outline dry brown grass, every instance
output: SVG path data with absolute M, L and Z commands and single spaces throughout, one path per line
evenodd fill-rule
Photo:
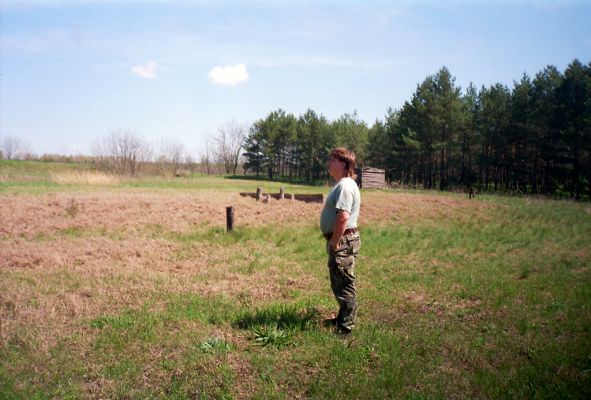
M 203 226 L 226 226 L 226 206 L 235 206 L 235 227 L 262 226 L 268 224 L 284 224 L 295 225 L 311 223 L 317 219 L 322 205 L 295 201 L 273 202 L 265 204 L 231 193 L 208 192 L 204 191 L 185 194 L 174 194 L 144 191 L 118 191 L 108 192 L 64 194 L 60 193 L 37 196 L 3 196 L 0 205 L 0 219 L 4 222 L 0 227 L 0 237 L 24 236 L 30 238 L 40 234 L 49 234 L 69 228 L 116 231 L 130 232 L 143 230 L 146 226 L 159 227 L 164 231 L 187 232 Z M 79 210 L 74 217 L 68 211 L 74 201 Z
M 53 173 L 51 176 L 52 181 L 59 184 L 95 185 L 116 185 L 121 181 L 116 175 L 104 173 L 96 171 L 74 171 L 72 172 L 65 172 Z
M 146 294 L 156 286 L 159 270 L 152 267 L 162 264 L 165 259 L 166 250 L 170 249 L 169 244 L 156 240 L 146 240 L 132 242 L 118 242 L 102 238 L 94 238 L 90 240 L 76 239 L 61 239 L 50 242 L 37 242 L 18 239 L 4 242 L 1 249 L 2 273 L 5 277 L 0 284 L 0 300 L 4 305 L 0 310 L 0 318 L 4 319 L 3 337 L 8 338 L 27 327 L 38 326 L 41 342 L 50 347 L 58 337 L 78 330 L 80 321 L 102 313 L 122 309 L 142 302 Z M 6 304 L 12 304 L 8 315 Z
M 247 250 L 240 243 L 223 250 L 221 245 L 203 243 L 183 251 L 183 257 L 178 257 L 179 244 L 161 239 L 142 238 L 123 240 L 96 238 L 64 238 L 48 241 L 32 241 L 19 238 L 4 241 L 0 249 L 0 273 L 7 279 L 0 279 L 0 318 L 3 322 L 0 338 L 6 340 L 33 326 L 38 328 L 40 341 L 48 348 L 55 344 L 58 338 L 80 331 L 80 322 L 102 314 L 116 314 L 127 308 L 134 308 L 144 303 L 153 293 L 196 293 L 207 296 L 224 294 L 244 302 L 253 303 L 287 297 L 292 289 L 305 290 L 320 286 L 313 277 L 299 278 L 304 275 L 295 263 L 287 272 L 275 268 L 271 259 L 268 268 L 247 274 L 236 272 L 236 262 L 230 262 L 231 254 L 248 254 Z
M 490 212 L 491 205 L 463 198 L 423 194 L 402 193 L 394 194 L 390 192 L 380 191 L 363 194 L 362 209 L 360 217 L 362 225 L 369 225 L 396 224 L 410 226 L 419 223 L 428 223 L 432 220 L 439 221 L 454 218 L 459 219 L 463 222 L 478 221 L 490 221 Z
M 148 388 L 153 397 L 166 397 L 177 377 L 185 394 L 195 397 L 203 379 L 206 391 L 224 385 L 227 376 L 234 388 L 223 389 L 238 399 L 265 395 L 261 388 L 305 399 L 318 376 L 329 377 L 333 356 L 325 341 L 328 327 L 315 337 L 297 335 L 297 348 L 253 350 L 251 332 L 233 326 L 236 312 L 313 300 L 326 318 L 333 307 L 323 302 L 332 300 L 321 249 L 302 247 L 323 245 L 321 236 L 300 238 L 302 232 L 314 235 L 322 205 L 287 201 L 257 202 L 234 193 L 186 189 L 103 189 L 93 192 L 68 188 L 67 193 L 25 194 L 0 193 L 0 349 L 10 356 L 4 364 L 7 376 L 16 378 L 15 388 L 42 390 L 52 381 L 62 385 L 83 365 L 84 372 L 74 382 L 82 398 L 133 397 L 139 388 Z M 368 241 L 360 257 L 361 333 L 350 348 L 361 360 L 356 366 L 368 370 L 369 385 L 383 383 L 374 377 L 383 369 L 391 376 L 402 376 L 403 386 L 394 393 L 457 397 L 457 392 L 469 397 L 483 397 L 479 383 L 471 381 L 474 371 L 488 370 L 492 375 L 511 364 L 514 350 L 535 348 L 537 331 L 545 335 L 555 327 L 560 342 L 569 317 L 560 292 L 537 290 L 544 268 L 532 261 L 527 278 L 511 280 L 523 273 L 523 262 L 531 253 L 536 258 L 562 258 L 578 281 L 588 279 L 588 260 L 591 249 L 586 241 L 575 242 L 569 249 L 553 236 L 540 236 L 532 247 L 487 246 L 489 238 L 510 220 L 491 221 L 505 215 L 505 206 L 454 196 L 373 191 L 363 192 L 361 226 L 368 236 L 381 239 L 379 249 Z M 487 257 L 500 257 L 503 251 L 502 273 L 510 271 L 503 283 L 517 290 L 498 310 L 493 297 L 507 295 L 496 287 L 487 288 L 488 297 L 479 293 L 478 282 L 497 282 L 486 268 L 468 266 Z M 215 336 L 233 344 L 230 352 L 200 354 L 199 344 Z M 366 354 L 366 344 L 390 342 L 395 336 L 392 359 L 379 351 Z M 234 205 L 236 235 L 224 235 L 225 207 Z M 534 327 L 519 331 L 519 325 L 502 323 L 526 310 Z M 465 242 L 458 221 L 468 233 L 479 234 L 480 224 L 494 232 Z M 129 354 L 133 372 L 108 372 Z M 546 318 L 535 310 L 545 304 L 559 310 Z M 279 371 L 269 383 L 261 380 L 268 367 Z M 528 305 L 528 284 L 532 295 L 545 298 Z M 451 240 L 434 241 L 440 231 Z M 403 251 L 387 244 L 398 239 Z M 118 340 L 125 344 L 124 350 L 115 349 Z M 321 348 L 331 353 L 311 356 Z M 321 382 L 323 388 L 333 388 L 328 382 Z M 439 390 L 439 383 L 453 382 Z M 488 275 L 473 276 L 479 270 Z M 370 334 L 373 324 L 380 327 Z
M 3 196 L 0 205 L 0 237 L 24 236 L 30 238 L 40 234 L 50 234 L 70 228 L 130 232 L 142 231 L 147 226 L 157 227 L 164 231 L 187 232 L 203 226 L 225 226 L 225 206 L 235 206 L 235 227 L 263 226 L 267 224 L 296 225 L 316 224 L 322 205 L 295 201 L 276 201 L 266 204 L 242 197 L 236 193 L 200 192 L 171 194 L 164 192 L 136 191 L 105 192 L 65 194 L 61 193 L 38 196 Z M 488 220 L 490 204 L 454 198 L 408 194 L 393 194 L 382 192 L 372 192 L 364 195 L 360 220 L 361 226 L 391 223 L 410 225 L 423 221 L 459 218 L 466 220 Z M 72 204 L 76 204 L 76 213 L 71 212 Z
M 219 245 L 203 243 L 180 252 L 180 243 L 158 237 L 163 232 L 190 232 L 202 226 L 225 226 L 225 205 L 235 205 L 235 226 L 263 226 L 267 224 L 307 225 L 316 223 L 322 205 L 288 201 L 265 204 L 230 193 L 203 192 L 174 194 L 144 191 L 119 191 L 113 192 L 66 194 L 51 194 L 40 196 L 2 196 L 0 203 L 0 238 L 0 270 L 4 273 L 18 272 L 20 279 L 4 279 L 2 285 L 2 301 L 3 335 L 14 333 L 15 325 L 32 323 L 40 325 L 52 320 L 67 330 L 73 318 L 88 318 L 101 313 L 110 312 L 136 304 L 145 294 L 158 290 L 208 294 L 229 293 L 239 298 L 255 302 L 287 297 L 291 289 L 306 290 L 317 286 L 314 278 L 300 272 L 297 263 L 292 264 L 288 272 L 275 268 L 273 259 L 264 260 L 267 265 L 247 274 L 242 271 L 248 263 L 254 262 L 251 253 L 257 250 L 239 243 L 226 250 Z M 364 197 L 362 224 L 378 224 L 393 220 L 406 223 L 423 219 L 457 216 L 469 206 L 472 217 L 484 218 L 486 205 L 462 200 L 422 195 L 394 195 L 373 191 Z M 72 228 L 88 233 L 77 238 L 58 234 Z M 233 254 L 243 254 L 240 260 L 228 258 Z M 47 235 L 45 240 L 31 240 L 39 235 Z M 68 212 L 76 203 L 77 213 Z
M 292 291 L 316 292 L 326 290 L 326 283 L 305 272 L 296 261 L 277 260 L 256 243 L 233 243 L 228 247 L 202 240 L 196 245 L 180 242 L 168 236 L 171 232 L 182 233 L 207 232 L 203 227 L 225 227 L 226 205 L 235 207 L 235 227 L 261 227 L 269 225 L 306 226 L 315 225 L 323 205 L 284 200 L 265 204 L 231 193 L 200 191 L 186 193 L 142 190 L 116 190 L 91 193 L 83 192 L 36 195 L 0 195 L 0 341 L 17 340 L 46 354 L 61 338 L 76 334 L 83 338 L 79 346 L 89 345 L 96 334 L 87 322 L 101 315 L 116 315 L 129 308 L 137 308 L 157 293 L 197 293 L 204 296 L 224 294 L 240 302 L 255 304 L 289 298 Z M 361 224 L 367 226 L 395 221 L 400 224 L 412 224 L 431 219 L 452 218 L 467 212 L 468 218 L 487 218 L 486 205 L 465 200 L 432 196 L 371 192 L 364 194 Z M 419 308 L 436 306 L 422 294 L 407 299 L 407 303 Z M 249 372 L 252 368 L 236 354 L 229 362 L 236 371 Z M 256 383 L 242 378 L 240 393 L 253 395 Z M 265 252 L 264 265 L 249 266 L 258 262 L 252 253 Z M 101 397 L 101 387 L 87 387 L 91 397 Z M 96 382 L 92 384 L 108 387 L 110 382 Z M 157 301 L 153 307 L 165 306 Z M 439 311 L 447 309 L 437 305 Z

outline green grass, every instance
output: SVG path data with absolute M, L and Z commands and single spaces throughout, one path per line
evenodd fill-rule
M 279 193 L 280 187 L 284 187 L 286 193 L 308 194 L 322 192 L 324 188 L 317 186 L 309 186 L 296 183 L 284 182 L 259 181 L 250 176 L 225 176 L 205 175 L 196 173 L 186 177 L 175 177 L 142 175 L 134 176 L 123 176 L 118 184 L 108 186 L 109 188 L 122 189 L 177 190 L 200 190 L 255 192 L 257 187 L 262 187 L 265 193 Z M 60 184 L 52 181 L 52 174 L 63 172 L 86 171 L 93 170 L 93 166 L 88 164 L 41 162 L 37 161 L 0 160 L 0 193 L 23 194 L 40 194 L 58 191 L 94 191 L 96 187 L 79 184 Z
M 23 177 L 49 177 L 54 172 L 58 172 L 82 170 L 87 170 L 89 167 L 83 164 L 33 161 L 10 160 L 0 160 L 0 170 L 4 176 L 7 176 L 19 179 L 23 179 Z
M 445 399 L 449 398 L 532 399 L 583 399 L 591 397 L 591 217 L 588 204 L 482 196 L 474 203 L 488 206 L 485 219 L 463 220 L 456 218 L 420 219 L 408 225 L 385 223 L 362 227 L 362 247 L 358 263 L 359 322 L 351 338 L 342 339 L 322 324 L 322 318 L 336 308 L 329 288 L 323 242 L 314 224 L 292 228 L 274 224 L 260 228 L 238 228 L 230 235 L 220 228 L 204 227 L 185 233 L 169 232 L 163 226 L 151 225 L 133 234 L 165 239 L 176 246 L 172 256 L 191 261 L 197 247 L 205 247 L 211 255 L 224 256 L 236 279 L 273 270 L 286 285 L 300 274 L 322 284 L 302 290 L 287 290 L 262 300 L 243 298 L 240 293 L 211 294 L 156 290 L 143 294 L 138 305 L 84 319 L 74 316 L 76 332 L 59 332 L 51 343 L 41 343 L 42 332 L 23 321 L 15 336 L 3 336 L 0 345 L 0 399 L 93 398 L 170 399 L 217 398 L 301 398 L 324 399 L 358 398 Z M 36 308 L 45 296 L 60 296 L 77 290 L 85 278 L 69 271 L 47 273 L 41 284 L 25 270 L 0 271 L 0 286 L 11 284 L 36 293 L 24 307 Z M 243 190 L 240 181 L 198 176 L 182 181 L 143 181 L 121 184 L 122 188 L 139 187 L 175 192 L 212 186 L 225 190 Z M 57 237 L 80 239 L 114 235 L 110 232 L 70 229 L 56 233 Z M 107 278 L 112 285 L 126 288 L 128 275 L 123 271 Z M 10 299 L 0 297 L 3 316 L 11 314 Z M 371 200 L 372 191 L 363 191 L 364 198 Z M 252 188 L 254 182 L 248 181 L 243 188 Z M 52 240 L 46 236 L 32 240 Z

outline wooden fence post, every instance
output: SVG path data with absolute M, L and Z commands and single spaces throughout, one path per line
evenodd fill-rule
M 261 200 L 262 190 L 261 186 L 260 188 L 259 186 L 256 191 L 256 201 L 257 201 Z
M 227 208 L 226 206 L 226 213 L 227 231 L 229 232 L 233 230 L 234 214 L 234 210 L 232 206 L 228 206 Z
M 285 197 L 285 191 L 284 187 L 280 187 L 280 192 L 279 199 L 284 199 Z

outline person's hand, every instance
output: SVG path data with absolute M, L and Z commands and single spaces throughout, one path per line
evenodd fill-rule
M 335 242 L 332 239 L 330 242 L 330 246 L 331 250 L 336 252 L 340 246 L 340 238 L 339 241 Z

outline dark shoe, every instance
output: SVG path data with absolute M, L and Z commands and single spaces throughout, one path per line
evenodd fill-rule
M 340 340 L 343 341 L 343 344 L 350 346 L 353 340 L 353 337 L 350 329 L 342 328 L 340 328 L 335 331 L 335 337 Z
M 338 326 L 340 327 L 337 327 L 337 334 L 347 336 L 351 334 L 351 329 L 342 326 Z

